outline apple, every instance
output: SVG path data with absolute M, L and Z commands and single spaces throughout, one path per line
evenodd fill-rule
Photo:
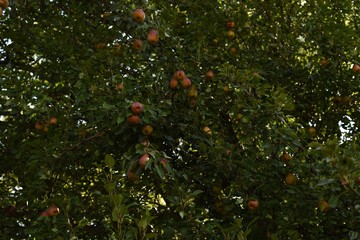
M 163 166 L 165 169 L 167 165 L 167 160 L 165 159 L 161 159 L 160 162 Z
M 35 129 L 40 131 L 43 130 L 44 130 L 44 124 L 38 121 L 35 123 Z
M 231 92 L 230 91 L 230 90 L 229 86 L 224 86 L 223 89 L 225 93 Z
M 212 80 L 214 77 L 214 72 L 212 70 L 208 70 L 210 71 L 207 71 L 206 76 L 205 74 L 206 79 Z
M 7 0 L 0 0 L 0 7 L 3 8 L 8 8 L 9 6 L 9 1 Z
M 124 84 L 122 83 L 117 83 L 115 86 L 115 90 L 119 91 L 124 89 Z
M 183 80 L 186 76 L 185 72 L 182 70 L 177 70 L 174 74 L 174 78 L 178 80 Z
M 203 129 L 203 131 L 207 134 L 211 136 L 212 134 L 212 133 L 211 129 L 207 126 L 206 125 Z
M 145 168 L 146 165 L 150 158 L 149 154 L 147 153 L 144 154 L 140 157 L 139 162 L 140 167 Z
M 106 48 L 106 44 L 104 43 L 97 43 L 95 46 L 95 47 L 97 50 L 101 49 L 105 49 Z
M 147 136 L 151 135 L 153 131 L 153 127 L 152 126 L 148 124 L 148 125 L 143 126 L 142 129 L 142 135 L 143 133 L 146 137 Z
M 135 175 L 137 174 L 131 170 L 130 169 L 127 173 L 127 177 L 129 181 L 135 182 L 135 181 L 139 180 L 139 176 Z
M 169 82 L 169 86 L 171 89 L 175 89 L 178 85 L 178 80 L 174 78 L 172 78 Z
M 198 94 L 198 92 L 195 86 L 192 86 L 188 93 L 186 94 L 191 98 L 197 98 Z
M 59 120 L 55 117 L 50 117 L 49 121 L 48 119 L 48 124 L 51 125 L 57 125 L 58 121 Z
M 131 109 L 131 110 L 134 114 L 139 115 L 143 110 L 143 105 L 139 102 L 134 102 L 133 104 L 132 102 Z
M 329 208 L 330 207 L 328 202 L 325 200 L 321 199 L 318 204 L 319 208 L 321 212 L 327 212 Z
M 134 21 L 139 23 L 144 21 L 145 17 L 145 14 L 143 10 L 141 9 L 136 9 L 132 14 L 132 18 Z
M 356 73 L 360 72 L 360 66 L 357 64 L 353 64 L 352 70 L 354 70 L 352 71 Z
M 356 176 L 354 179 L 355 183 L 358 185 L 360 185 L 360 176 Z
M 231 30 L 228 30 L 226 34 L 226 35 L 228 38 L 229 39 L 233 39 L 235 36 L 235 32 Z
M 320 65 L 324 67 L 328 65 L 329 63 L 328 59 L 324 58 L 323 57 L 320 61 Z
M 308 131 L 311 136 L 315 136 L 316 134 L 316 129 L 314 127 L 310 127 L 308 130 Z
M 293 174 L 289 173 L 286 177 L 285 181 L 287 185 L 294 185 L 296 181 L 296 178 Z
M 186 77 L 181 81 L 181 83 L 183 87 L 183 88 L 187 88 L 191 86 L 191 84 L 192 84 L 190 79 Z
M 291 156 L 287 153 L 285 151 L 281 157 L 283 160 L 287 162 L 291 160 Z
M 226 23 L 226 27 L 229 29 L 234 28 L 236 24 L 235 23 L 234 21 L 227 21 Z
M 142 49 L 143 44 L 142 40 L 138 39 L 135 39 L 133 42 L 133 49 L 135 49 L 137 51 L 143 50 Z
M 259 206 L 259 201 L 255 199 L 252 199 L 248 201 L 248 208 L 251 210 L 256 210 Z
M 154 30 L 156 29 L 151 29 L 148 34 L 147 37 L 148 42 L 152 44 L 156 44 L 159 40 L 159 36 L 158 31 Z
M 230 47 L 229 52 L 232 54 L 236 54 L 237 52 L 237 48 L 235 47 Z
M 140 123 L 141 120 L 139 116 L 134 114 L 130 116 L 129 116 L 127 120 L 131 125 L 138 125 L 136 124 Z
M 54 204 L 52 205 L 45 211 L 40 214 L 41 216 L 45 216 L 52 217 L 58 215 L 60 211 L 58 207 Z

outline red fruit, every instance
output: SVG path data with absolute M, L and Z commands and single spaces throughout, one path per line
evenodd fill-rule
M 360 72 L 360 66 L 358 64 L 354 64 L 352 70 L 354 71 L 352 72 L 358 73 L 356 72 Z
M 167 162 L 167 160 L 165 159 L 161 159 L 160 161 L 164 168 L 166 168 Z
M 45 211 L 40 214 L 41 216 L 45 216 L 52 217 L 58 215 L 60 211 L 58 207 L 54 204 L 52 205 Z
M 142 48 L 143 44 L 142 40 L 138 39 L 135 39 L 133 43 L 133 47 L 136 51 L 140 51 Z
M 132 18 L 134 21 L 139 23 L 144 21 L 145 17 L 145 14 L 143 10 L 141 9 L 136 9 L 132 14 Z
M 319 204 L 319 208 L 321 212 L 327 212 L 329 208 L 330 207 L 328 202 L 327 201 L 322 199 L 321 201 L 320 199 L 318 206 Z
M 169 86 L 171 89 L 175 89 L 178 85 L 178 80 L 174 78 L 172 78 L 169 82 Z
M 44 124 L 40 122 L 36 122 L 35 125 L 35 129 L 40 131 L 43 130 L 44 130 Z
M 229 29 L 234 28 L 236 24 L 235 23 L 234 21 L 227 21 L 226 23 L 226 27 Z
M 139 176 L 136 175 L 136 173 L 130 170 L 129 172 L 128 170 L 127 177 L 130 181 L 134 182 L 138 180 L 139 180 Z
M 248 203 L 248 208 L 252 210 L 256 210 L 259 206 L 259 201 L 255 199 L 251 199 L 253 200 L 249 200 Z
M 140 167 L 145 168 L 146 165 L 150 157 L 148 153 L 143 154 L 140 158 L 139 161 L 139 163 Z
M 57 125 L 58 121 L 59 120 L 55 117 L 51 117 L 48 122 L 49 125 Z
M 152 44 L 156 44 L 159 40 L 159 36 L 158 31 L 157 31 L 153 29 L 149 31 L 147 38 L 148 42 Z
M 174 73 L 174 78 L 178 80 L 181 80 L 185 78 L 186 76 L 184 71 L 183 70 L 179 70 Z
M 139 116 L 134 114 L 130 116 L 129 116 L 127 120 L 131 125 L 138 125 L 136 124 L 140 123 L 141 120 Z
M 192 84 L 190 79 L 188 78 L 184 78 L 182 82 L 181 83 L 184 88 L 187 88 L 191 86 L 191 84 Z
M 0 7 L 3 8 L 8 8 L 9 6 L 9 1 L 7 0 L 0 0 Z
M 211 70 L 209 70 L 206 74 L 206 78 L 210 80 L 212 80 L 214 77 L 214 72 Z
M 132 102 L 131 109 L 131 110 L 134 114 L 139 115 L 143 110 L 143 105 L 139 102 L 134 102 L 133 104 Z

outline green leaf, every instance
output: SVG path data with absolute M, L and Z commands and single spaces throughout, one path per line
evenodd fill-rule
M 105 160 L 104 161 L 107 167 L 111 169 L 114 167 L 115 163 L 115 159 L 111 155 L 107 154 L 105 157 Z
M 333 179 L 323 179 L 321 180 L 317 183 L 317 186 L 323 186 L 331 183 L 337 180 Z

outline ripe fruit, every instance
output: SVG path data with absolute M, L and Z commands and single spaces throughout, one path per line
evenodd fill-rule
M 229 29 L 234 28 L 236 24 L 235 23 L 234 21 L 227 21 L 226 23 L 226 27 Z
M 327 201 L 322 199 L 323 200 L 320 200 L 318 205 L 321 212 L 327 212 L 329 208 L 330 207 L 328 202 Z
M 166 168 L 167 162 L 167 160 L 165 159 L 161 159 L 160 162 L 163 166 L 165 168 Z
M 155 44 L 159 41 L 159 36 L 158 31 L 157 31 L 153 29 L 151 30 L 150 30 L 148 34 L 147 39 L 150 42 L 148 43 Z
M 6 216 L 12 217 L 16 216 L 17 212 L 17 210 L 15 206 L 11 205 L 9 206 L 8 206 L 4 209 L 5 211 Z
M 147 163 L 150 158 L 149 154 L 147 153 L 144 154 L 140 157 L 139 162 L 140 167 L 145 168 L 145 167 Z
M 58 207 L 54 204 L 52 205 L 45 211 L 40 214 L 41 216 L 45 216 L 52 217 L 58 215 L 59 213 L 60 212 Z
M 291 160 L 291 156 L 287 153 L 285 151 L 281 157 L 285 162 L 286 160 L 286 162 Z
M 145 14 L 143 10 L 141 9 L 136 9 L 132 14 L 132 18 L 134 21 L 139 23 L 144 21 L 145 17 Z
M 354 64 L 352 70 L 354 71 L 352 72 L 358 73 L 356 72 L 360 72 L 360 66 L 358 64 Z
M 9 6 L 9 1 L 7 0 L 0 0 L 0 7 L 3 8 L 8 8 Z
M 43 130 L 44 130 L 44 126 L 43 123 L 39 122 L 36 122 L 35 125 L 35 129 L 40 131 Z
M 147 136 L 151 135 L 153 131 L 153 127 L 150 125 L 146 125 L 142 127 L 142 135 L 143 133 L 146 137 Z
M 119 91 L 124 89 L 124 84 L 122 83 L 117 83 L 115 86 L 115 90 Z
M 195 86 L 192 86 L 188 93 L 186 94 L 191 98 L 197 98 L 198 94 L 198 92 Z
M 310 127 L 308 131 L 310 132 L 308 133 L 312 136 L 315 136 L 316 134 L 316 129 L 314 127 Z
M 95 46 L 95 47 L 97 50 L 106 48 L 106 44 L 104 43 L 97 43 Z
M 136 124 L 140 123 L 141 120 L 139 116 L 134 114 L 130 116 L 129 116 L 127 120 L 131 125 L 138 125 Z
M 138 179 L 139 181 L 139 178 L 136 174 L 136 173 L 130 170 L 127 172 L 127 176 L 128 180 L 132 181 L 133 182 L 137 181 Z
M 211 136 L 212 134 L 212 133 L 211 129 L 207 126 L 206 125 L 203 129 L 203 131 L 207 134 Z
M 178 80 L 183 80 L 186 76 L 185 72 L 182 70 L 177 70 L 174 74 L 174 78 Z
M 137 50 L 135 51 L 140 51 L 142 48 L 143 44 L 142 40 L 138 39 L 135 39 L 133 42 L 133 49 Z
M 205 77 L 206 75 L 206 79 L 212 80 L 214 77 L 214 72 L 211 70 L 210 70 L 206 73 Z
M 178 80 L 174 78 L 172 78 L 169 82 L 169 86 L 171 89 L 175 89 L 178 85 Z
M 59 120 L 55 117 L 51 117 L 48 121 L 48 124 L 51 125 L 57 125 L 58 121 Z
M 296 178 L 293 174 L 289 173 L 286 177 L 285 181 L 287 185 L 291 185 L 295 184 L 296 180 Z
M 236 54 L 237 52 L 237 48 L 235 47 L 230 47 L 229 52 L 232 54 Z
M 181 83 L 183 87 L 183 88 L 187 88 L 191 86 L 191 80 L 190 79 L 185 77 L 181 82 Z
M 233 39 L 235 36 L 235 32 L 231 30 L 227 31 L 226 35 L 229 39 Z
M 251 210 L 256 210 L 259 206 L 259 201 L 255 199 L 251 199 L 253 200 L 249 200 L 248 203 L 248 208 Z
M 328 65 L 329 63 L 328 59 L 324 58 L 323 57 L 320 61 L 320 65 L 324 67 Z
M 134 114 L 139 115 L 143 110 L 143 105 L 139 102 L 134 102 L 133 104 L 132 102 L 131 109 L 131 110 Z

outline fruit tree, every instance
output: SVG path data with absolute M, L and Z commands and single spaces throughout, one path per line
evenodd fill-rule
M 358 239 L 360 235 L 360 153 L 359 138 L 360 116 L 360 38 L 360 5 L 354 0 L 305 1 L 259 0 L 248 1 L 124 0 L 85 1 L 35 0 L 1 0 L 0 5 L 0 189 L 0 239 L 338 239 Z

